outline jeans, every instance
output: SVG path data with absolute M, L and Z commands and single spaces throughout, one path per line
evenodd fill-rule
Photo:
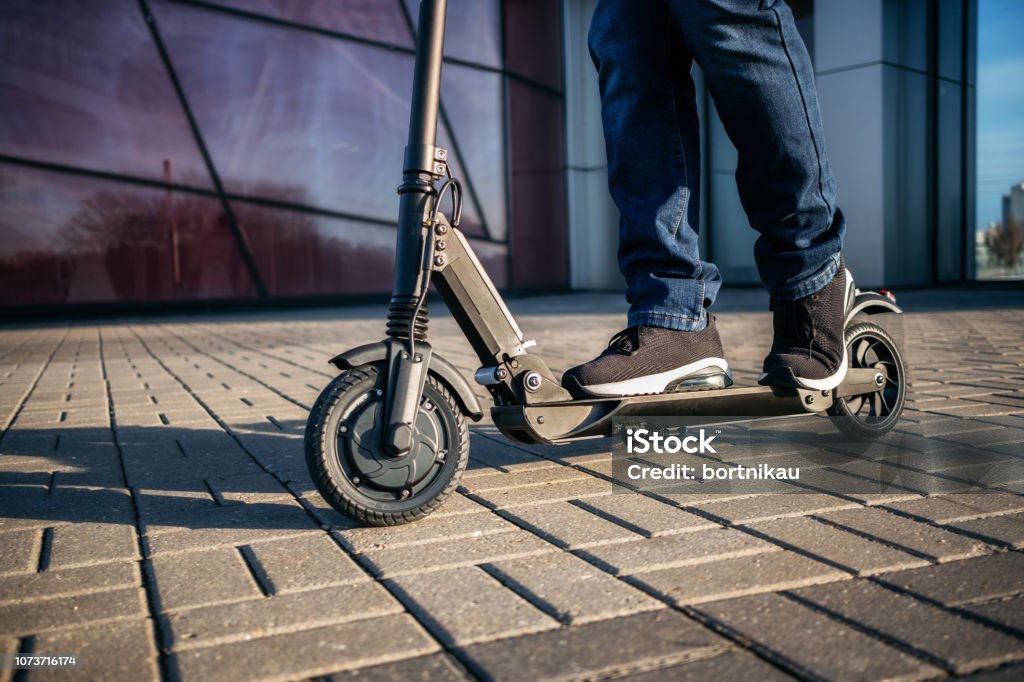
M 621 213 L 619 263 L 627 282 L 628 324 L 687 330 L 702 330 L 722 280 L 717 268 L 698 254 L 700 178 L 700 135 L 691 65 L 699 64 L 726 131 L 739 154 L 735 181 L 750 225 L 759 232 L 754 255 L 762 281 L 773 298 L 790 300 L 806 296 L 826 286 L 837 270 L 846 222 L 836 205 L 835 182 L 827 160 L 811 62 L 787 4 L 775 0 L 599 0 L 590 29 L 588 46 L 599 76 L 611 195 Z

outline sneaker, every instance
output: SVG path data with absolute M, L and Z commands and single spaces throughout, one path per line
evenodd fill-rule
M 613 336 L 604 352 L 596 359 L 568 370 L 563 376 L 562 384 L 575 398 L 614 397 L 727 387 L 732 384 L 720 337 L 715 326 L 715 318 L 710 315 L 705 329 L 698 331 L 682 331 L 646 326 L 631 327 Z
M 770 308 L 774 314 L 774 336 L 772 348 L 764 363 L 758 383 L 778 387 L 817 390 L 832 390 L 844 380 L 849 365 L 844 337 L 845 316 L 854 296 L 854 281 L 841 258 L 838 271 L 830 283 L 814 294 L 792 301 L 772 300 Z

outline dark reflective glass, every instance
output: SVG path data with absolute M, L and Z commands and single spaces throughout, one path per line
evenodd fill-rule
M 82 2 L 78 0 L 5 0 L 0 6 L 0 151 L 2 154 L 146 177 L 209 188 L 209 178 L 184 114 L 136 2 L 129 0 Z
M 390 227 L 334 218 L 293 210 L 273 208 L 244 201 L 233 201 L 232 207 L 252 247 L 260 271 L 270 295 L 277 297 L 386 292 L 391 289 L 396 231 Z M 506 247 L 477 242 L 474 246 L 488 271 L 504 285 Z
M 172 3 L 155 6 L 158 24 L 227 192 L 264 197 L 276 187 L 301 197 L 301 203 L 361 216 L 394 219 L 397 203 L 394 193 L 400 179 L 402 154 L 408 123 L 412 60 L 408 55 Z
M 501 39 L 501 13 L 499 0 L 448 0 L 447 6 L 446 29 L 444 52 L 446 56 L 499 68 L 502 64 Z M 420 2 L 416 0 L 404 0 L 414 26 L 418 24 Z
M 514 81 L 509 81 L 509 117 L 511 138 L 521 142 L 511 147 L 511 209 L 513 229 L 511 239 L 511 286 L 519 288 L 559 287 L 567 284 L 564 175 L 565 171 L 564 142 L 560 123 L 563 119 L 563 100 Z
M 408 47 L 412 47 L 412 40 L 398 0 L 216 0 L 216 3 L 246 11 L 370 39 Z
M 562 52 L 560 4 L 549 0 L 517 0 L 504 3 L 505 20 L 506 70 L 559 90 L 562 88 Z
M 503 106 L 501 75 L 449 64 L 443 70 L 442 98 L 452 126 L 452 134 L 457 142 L 466 167 L 465 171 L 476 193 L 485 217 L 490 238 L 504 241 L 506 237 L 506 195 Z M 483 233 L 473 229 L 472 233 Z
M 191 300 L 251 297 L 255 292 L 218 201 L 205 196 L 149 188 L 74 175 L 0 164 L 0 306 L 66 303 Z
M 409 55 L 181 5 L 161 4 L 158 13 L 159 24 L 178 73 L 228 193 L 276 199 L 282 191 L 290 202 L 323 208 L 358 217 L 394 220 L 397 214 L 396 188 L 400 180 L 403 151 L 407 137 L 413 60 Z M 480 222 L 471 203 L 467 202 L 464 220 L 468 233 L 480 233 Z M 500 140 L 500 107 L 493 112 L 490 131 Z M 439 144 L 449 145 L 444 129 L 439 131 Z

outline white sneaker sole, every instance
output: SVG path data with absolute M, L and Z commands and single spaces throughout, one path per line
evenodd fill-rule
M 636 378 L 618 382 L 581 386 L 582 390 L 591 395 L 599 397 L 618 397 L 632 395 L 652 394 L 663 393 L 669 384 L 706 369 L 717 368 L 725 372 L 729 371 L 727 361 L 721 358 L 713 357 L 703 359 L 666 372 Z
M 811 379 L 800 377 L 794 377 L 799 387 L 804 389 L 825 391 L 835 389 L 845 380 L 849 365 L 848 351 L 844 341 L 842 360 L 838 369 L 831 375 L 821 379 Z M 846 291 L 845 302 L 845 310 L 849 312 L 855 292 L 854 281 L 848 270 L 844 268 L 842 274 L 845 278 L 845 287 Z M 759 383 L 767 377 L 767 373 L 762 373 L 758 379 Z

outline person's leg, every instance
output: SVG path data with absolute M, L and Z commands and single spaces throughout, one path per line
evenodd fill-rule
M 628 320 L 629 326 L 653 326 L 679 330 L 700 330 L 706 322 L 705 308 L 713 302 L 721 281 L 716 267 L 700 260 L 698 249 L 700 181 L 700 141 L 694 84 L 690 74 L 693 60 L 684 47 L 667 6 L 662 2 L 626 0 L 601 0 L 595 11 L 589 34 L 590 51 L 598 72 L 607 155 L 610 193 L 620 212 L 619 266 L 627 282 Z
M 741 200 L 752 227 L 760 233 L 754 250 L 760 276 L 771 295 L 775 314 L 775 342 L 764 369 L 770 383 L 832 388 L 845 376 L 845 354 L 842 339 L 842 311 L 849 288 L 848 274 L 839 269 L 845 222 L 836 204 L 836 186 L 827 160 L 811 61 L 787 4 L 780 0 L 666 0 L 685 43 L 704 72 L 706 81 L 727 133 L 738 151 L 737 182 Z
M 718 269 L 700 260 L 698 252 L 700 143 L 694 86 L 690 73 L 692 62 L 666 4 L 651 0 L 601 0 L 596 8 L 589 35 L 590 51 L 598 71 L 609 171 L 609 189 L 620 212 L 619 265 L 627 281 L 628 329 L 614 337 L 601 357 L 565 372 L 562 383 L 577 396 L 637 394 L 728 385 L 728 369 L 714 321 L 704 310 L 713 302 L 720 284 Z

